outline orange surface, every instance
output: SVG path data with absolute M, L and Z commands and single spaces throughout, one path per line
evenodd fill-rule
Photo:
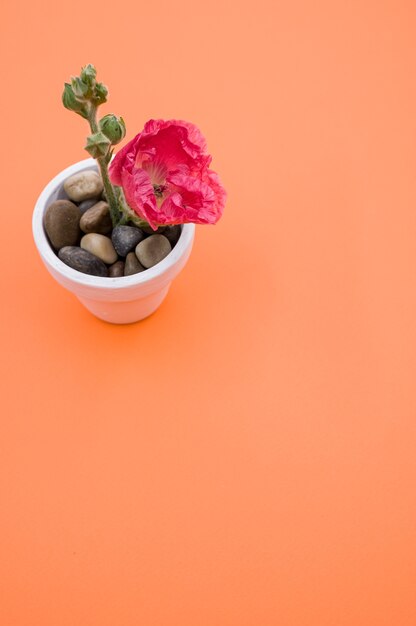
M 2 18 L 2 129 L 1 332 L 2 345 L 0 447 L 0 626 L 416 626 L 416 391 L 416 84 L 415 3 L 408 1 L 314 1 L 130 2 L 40 3 L 8 3 Z M 130 138 L 151 117 L 190 119 L 202 128 L 230 198 L 222 221 L 215 227 L 199 227 L 192 258 L 156 315 L 137 325 L 115 327 L 96 320 L 46 273 L 32 242 L 30 222 L 34 201 L 50 177 L 82 157 L 86 123 L 60 106 L 61 84 L 87 62 L 93 62 L 112 93 L 104 110 L 124 115 Z

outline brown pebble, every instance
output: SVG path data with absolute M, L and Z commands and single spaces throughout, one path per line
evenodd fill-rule
M 125 264 L 122 260 L 116 262 L 108 268 L 108 273 L 109 277 L 120 277 L 124 276 L 124 272 Z
M 78 207 L 72 202 L 68 200 L 56 200 L 49 205 L 45 213 L 44 220 L 44 225 L 46 232 L 53 247 L 57 250 L 65 246 L 72 246 L 77 244 L 81 233 L 79 226 L 81 213 Z
M 135 252 L 138 259 L 142 265 L 146 268 L 152 267 L 164 259 L 171 251 L 171 245 L 168 239 L 163 235 L 155 234 L 141 241 L 136 247 Z
M 142 265 L 138 260 L 134 252 L 127 253 L 125 264 L 124 272 L 124 276 L 129 276 L 143 271 L 146 269 Z
M 80 222 L 80 228 L 85 233 L 109 234 L 112 229 L 112 222 L 109 210 L 109 205 L 103 201 L 99 201 L 86 211 L 82 216 Z

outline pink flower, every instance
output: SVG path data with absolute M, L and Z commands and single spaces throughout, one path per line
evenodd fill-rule
M 117 154 L 110 165 L 109 172 L 111 182 L 122 187 L 128 204 L 139 217 L 146 220 L 155 231 L 158 225 L 188 223 L 215 224 L 221 216 L 225 205 L 226 193 L 220 182 L 218 175 L 209 168 L 211 157 L 206 151 L 206 142 L 198 128 L 192 124 L 184 121 L 149 120 L 145 125 L 144 129 Z

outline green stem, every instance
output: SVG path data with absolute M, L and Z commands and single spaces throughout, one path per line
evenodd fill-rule
M 109 178 L 107 165 L 105 156 L 96 159 L 98 163 L 100 170 L 106 196 L 108 201 L 111 218 L 112 220 L 113 228 L 120 222 L 120 213 L 118 204 L 113 187 Z M 90 125 L 91 131 L 93 134 L 98 132 L 99 130 L 98 124 L 96 118 L 96 112 L 97 110 L 95 106 L 91 104 L 89 117 L 88 118 Z

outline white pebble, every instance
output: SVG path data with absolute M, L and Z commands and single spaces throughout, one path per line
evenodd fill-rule
M 76 202 L 80 202 L 100 195 L 103 190 L 103 183 L 101 178 L 97 172 L 91 170 L 87 170 L 73 175 L 66 179 L 63 186 L 64 186 L 65 191 L 70 199 Z
M 118 258 L 117 252 L 115 250 L 110 238 L 97 233 L 89 233 L 82 237 L 80 244 L 81 248 L 85 249 L 103 261 L 108 264 L 112 264 L 116 262 Z

